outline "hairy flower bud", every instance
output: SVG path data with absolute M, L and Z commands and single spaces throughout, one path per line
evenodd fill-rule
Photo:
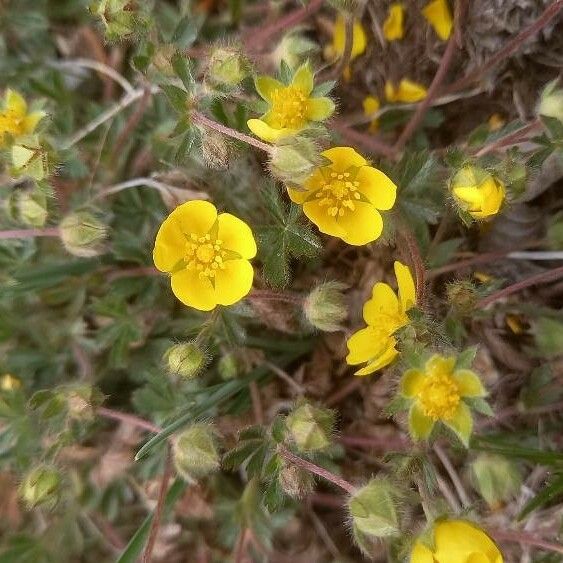
M 502 456 L 494 454 L 482 453 L 472 462 L 470 467 L 471 473 L 471 479 L 474 487 L 489 505 L 491 509 L 495 510 L 499 508 L 519 491 L 521 486 L 522 480 L 520 473 L 516 465 L 510 460 Z
M 165 355 L 170 372 L 184 378 L 189 379 L 196 377 L 204 367 L 207 359 L 204 351 L 194 342 L 187 342 L 174 345 L 168 349 Z
M 197 423 L 189 427 L 176 437 L 173 446 L 173 454 L 174 464 L 178 473 L 187 481 L 192 481 L 202 478 L 215 471 L 220 467 L 220 458 L 216 442 L 215 433 L 211 425 L 204 423 Z
M 312 326 L 320 330 L 328 332 L 334 332 L 341 329 L 341 324 L 346 318 L 347 312 L 342 291 L 346 288 L 345 284 L 334 281 L 329 281 L 319 285 L 311 291 L 304 301 L 304 309 L 305 317 Z
M 62 220 L 59 226 L 61 239 L 67 251 L 71 254 L 82 257 L 91 257 L 100 254 L 103 250 L 103 242 L 107 236 L 107 227 L 98 219 L 92 214 L 88 212 L 76 212 L 68 215 Z
M 281 487 L 286 494 L 291 497 L 296 499 L 300 499 L 311 493 L 314 487 L 314 479 L 312 475 L 298 466 L 289 462 L 285 462 L 283 467 L 279 475 L 279 479 Z
M 285 183 L 291 185 L 299 185 L 305 181 L 322 161 L 315 142 L 310 139 L 303 137 L 292 137 L 282 141 L 278 144 L 272 147 L 270 163 L 270 169 L 273 175 Z
M 305 452 L 310 452 L 324 449 L 330 445 L 335 421 L 335 417 L 333 411 L 326 409 L 312 406 L 310 403 L 305 402 L 295 408 L 286 418 L 286 426 L 298 449 Z
M 276 68 L 281 66 L 282 61 L 286 63 L 290 69 L 296 70 L 306 57 L 317 49 L 317 44 L 306 37 L 298 33 L 284 35 L 282 39 L 271 55 Z
M 217 367 L 219 373 L 222 379 L 226 380 L 233 379 L 237 377 L 240 371 L 239 361 L 237 357 L 234 353 L 227 353 L 220 358 Z
M 26 475 L 19 489 L 19 494 L 22 499 L 30 509 L 39 506 L 44 506 L 49 509 L 54 507 L 57 503 L 60 497 L 61 481 L 61 477 L 59 472 L 56 468 L 45 465 L 40 465 Z
M 379 538 L 393 536 L 399 533 L 398 501 L 401 495 L 394 485 L 386 478 L 375 478 L 355 493 L 348 502 L 348 507 L 352 520 L 355 535 L 373 536 Z
M 446 290 L 447 299 L 451 306 L 459 313 L 465 315 L 469 314 L 474 311 L 476 305 L 479 299 L 479 296 L 474 285 L 469 281 L 456 281 L 447 285 Z
M 98 16 L 103 24 L 106 38 L 109 41 L 116 41 L 129 39 L 135 35 L 140 35 L 146 32 L 150 24 L 150 19 L 147 14 L 142 11 L 142 4 L 134 0 L 97 0 L 90 3 L 89 9 L 92 14 Z
M 546 86 L 541 95 L 537 113 L 541 116 L 551 117 L 563 122 L 563 89 L 558 87 L 558 80 L 554 80 Z
M 211 83 L 220 86 L 225 86 L 229 88 L 235 88 L 248 74 L 249 64 L 245 57 L 240 52 L 233 48 L 224 47 L 220 47 L 214 49 L 211 55 L 207 72 L 207 77 Z

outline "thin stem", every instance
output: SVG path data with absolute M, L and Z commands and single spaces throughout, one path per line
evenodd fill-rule
M 533 23 L 522 31 L 487 61 L 464 77 L 456 81 L 447 87 L 443 93 L 452 93 L 464 89 L 480 79 L 488 72 L 500 62 L 505 60 L 522 46 L 525 41 L 537 33 L 549 23 L 563 8 L 563 0 L 555 0 Z
M 191 114 L 192 119 L 194 123 L 198 124 L 221 133 L 226 136 L 239 140 L 263 151 L 269 154 L 272 149 L 271 145 L 228 127 L 210 119 L 198 111 L 194 110 Z
M 348 383 L 336 391 L 327 398 L 325 402 L 326 406 L 330 407 L 337 404 L 346 397 L 358 389 L 362 386 L 363 382 L 362 377 L 354 376 Z
M 148 177 L 139 177 L 119 183 L 101 190 L 94 197 L 95 200 L 101 199 L 127 189 L 139 187 L 147 187 L 157 190 L 167 196 L 174 196 L 174 192 L 181 191 L 184 200 L 193 199 L 208 199 L 209 195 L 203 192 L 179 188 L 156 180 Z
M 291 386 L 298 394 L 303 395 L 305 394 L 305 389 L 291 378 L 291 376 L 274 364 L 268 361 L 264 361 L 264 366 L 271 370 L 275 374 L 280 378 Z
M 438 443 L 433 446 L 434 451 L 448 474 L 464 507 L 470 506 L 471 502 L 460 478 L 446 453 Z
M 330 77 L 337 79 L 341 76 L 350 63 L 353 44 L 353 36 L 354 20 L 353 16 L 350 14 L 346 16 L 345 25 L 345 40 L 343 52 L 332 72 L 330 73 Z
M 297 293 L 285 291 L 282 292 L 269 290 L 253 289 L 249 295 L 250 298 L 261 300 L 265 300 L 282 301 L 294 304 L 295 305 L 301 306 L 303 302 L 303 297 Z
M 252 381 L 249 386 L 252 404 L 255 421 L 257 424 L 264 425 L 264 413 L 258 385 L 256 381 Z
M 530 533 L 520 530 L 516 531 L 502 530 L 494 528 L 488 528 L 488 531 L 495 540 L 500 541 L 505 541 L 517 543 L 524 545 L 534 546 L 552 552 L 563 554 L 563 544 L 549 541 Z
M 339 487 L 351 495 L 355 494 L 357 490 L 353 485 L 344 479 L 323 468 L 318 466 L 315 464 L 295 455 L 284 446 L 279 446 L 278 450 L 281 456 L 288 461 L 302 468 L 309 472 L 321 477 Z
M 101 416 L 106 418 L 115 420 L 155 433 L 159 433 L 162 429 L 154 424 L 135 415 L 103 407 L 98 407 L 95 412 Z
M 544 283 L 546 283 L 563 279 L 563 266 L 562 266 L 527 278 L 517 283 L 511 285 L 488 296 L 478 302 L 477 307 L 479 308 L 483 308 L 500 299 L 516 293 L 525 288 Z
M 352 143 L 360 146 L 367 150 L 390 159 L 394 159 L 396 156 L 396 151 L 391 147 L 371 135 L 366 135 L 355 130 L 337 121 L 333 121 L 329 123 L 329 127 L 337 132 L 348 141 Z
M 129 277 L 146 276 L 159 276 L 163 274 L 154 267 L 150 266 L 142 267 L 129 268 L 127 269 L 110 271 L 108 274 L 107 279 L 110 283 L 111 282 L 118 279 Z
M 508 147 L 518 143 L 524 141 L 526 136 L 530 133 L 541 127 L 541 120 L 538 118 L 530 123 L 506 136 L 502 137 L 491 143 L 486 145 L 478 151 L 475 155 L 478 158 L 502 148 Z
M 416 283 L 416 289 L 417 305 L 423 309 L 425 298 L 425 285 L 426 275 L 424 263 L 417 242 L 409 228 L 404 223 L 399 232 L 406 244 L 411 258 L 412 265 L 415 271 Z
M 39 237 L 60 237 L 60 230 L 56 227 L 52 228 L 34 229 L 21 229 L 0 231 L 0 239 L 21 239 Z
M 437 95 L 447 74 L 458 46 L 457 35 L 454 31 L 450 37 L 436 73 L 429 88 L 426 96 L 418 105 L 413 115 L 405 127 L 403 131 L 393 147 L 396 152 L 399 152 L 411 138 L 422 121 L 430 106 L 433 100 Z M 460 29 L 466 6 L 465 0 L 458 0 L 456 15 L 455 30 Z
M 166 457 L 164 470 L 158 494 L 157 504 L 154 512 L 146 547 L 142 559 L 142 563 L 150 563 L 157 538 L 165 502 L 166 494 L 172 473 L 172 459 L 170 447 L 168 447 Z

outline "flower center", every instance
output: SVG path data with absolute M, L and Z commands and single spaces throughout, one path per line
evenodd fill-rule
M 460 400 L 460 396 L 458 388 L 455 381 L 450 375 L 443 373 L 438 373 L 427 376 L 422 384 L 418 397 L 423 413 L 434 420 L 452 420 Z
M 356 210 L 354 200 L 360 200 L 361 196 L 358 190 L 359 182 L 352 179 L 350 172 L 341 173 L 335 172 L 330 172 L 330 174 L 321 185 L 320 189 L 316 192 L 315 197 L 319 199 L 319 205 L 327 208 L 328 215 L 335 217 L 344 215 L 347 210 L 352 211 Z
M 272 95 L 272 106 L 271 110 L 275 122 L 281 128 L 299 129 L 306 123 L 307 98 L 303 91 L 293 86 L 276 89 Z
M 199 278 L 214 278 L 217 270 L 225 268 L 224 263 L 226 252 L 222 247 L 222 241 L 218 239 L 212 240 L 210 234 L 200 237 L 192 233 L 189 237 L 189 241 L 186 243 L 185 254 L 186 269 L 199 272 Z

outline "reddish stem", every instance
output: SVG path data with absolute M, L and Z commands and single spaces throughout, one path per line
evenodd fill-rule
M 57 226 L 52 228 L 34 229 L 21 229 L 0 231 L 0 239 L 19 239 L 39 237 L 60 237 L 60 232 Z
M 548 541 L 536 535 L 520 530 L 516 531 L 504 530 L 493 528 L 488 528 L 489 532 L 494 539 L 498 541 L 505 541 L 523 544 L 524 545 L 534 546 L 552 552 L 563 554 L 563 544 Z
M 527 135 L 532 132 L 541 127 L 541 120 L 538 118 L 521 128 L 485 146 L 478 151 L 475 156 L 480 157 L 504 147 L 511 146 L 519 142 L 522 142 Z
M 141 428 L 154 433 L 160 433 L 161 428 L 148 421 L 145 420 L 135 415 L 103 407 L 98 407 L 96 410 L 97 414 L 103 417 L 115 420 Z
M 335 120 L 329 123 L 329 128 L 336 131 L 349 142 L 356 144 L 371 152 L 391 159 L 395 159 L 396 153 L 394 149 L 371 135 L 366 135 L 355 130 Z

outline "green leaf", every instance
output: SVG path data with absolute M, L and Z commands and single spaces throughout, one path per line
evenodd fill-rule
M 470 369 L 475 359 L 478 348 L 478 346 L 472 346 L 462 351 L 457 357 L 455 366 L 454 370 Z
M 180 53 L 176 53 L 171 60 L 172 67 L 182 82 L 187 92 L 189 93 L 193 92 L 195 85 L 193 64 L 190 59 Z
M 464 238 L 455 238 L 439 243 L 431 248 L 427 256 L 426 261 L 429 268 L 436 268 L 448 263 L 452 259 L 453 255 L 463 242 Z
M 180 49 L 185 49 L 191 46 L 195 41 L 197 39 L 201 23 L 199 19 L 196 19 L 192 16 L 186 16 L 180 20 L 172 36 L 172 42 Z
M 547 129 L 553 141 L 563 141 L 563 122 L 556 118 L 551 116 L 540 115 L 542 122 Z
M 467 397 L 463 399 L 469 406 L 473 410 L 490 417 L 494 417 L 494 412 L 487 401 L 482 398 L 478 397 Z
M 174 109 L 183 116 L 187 111 L 187 92 L 180 88 L 169 84 L 161 85 L 161 88 L 165 94 L 168 100 Z
M 327 81 L 315 86 L 311 94 L 311 97 L 325 97 L 333 90 L 337 83 L 334 79 L 330 81 Z

